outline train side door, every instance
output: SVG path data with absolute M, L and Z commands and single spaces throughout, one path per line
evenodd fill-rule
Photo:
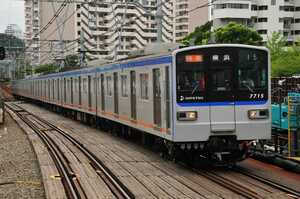
M 136 108 L 136 75 L 135 71 L 131 71 L 130 74 L 130 88 L 131 104 L 131 118 L 132 120 L 136 120 L 137 119 Z
M 113 76 L 114 74 L 114 113 L 117 114 L 118 114 L 118 73 L 116 72 L 114 72 Z
M 160 69 L 153 69 L 152 73 L 153 75 L 153 115 L 154 123 L 157 127 L 161 127 L 161 96 L 160 79 Z
M 104 87 L 105 89 L 104 82 L 104 74 L 101 74 L 101 110 L 104 111 L 105 109 L 105 93 L 104 90 L 105 92 Z

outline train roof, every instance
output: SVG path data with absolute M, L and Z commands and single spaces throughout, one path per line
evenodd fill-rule
M 32 80 L 37 79 L 50 78 L 67 75 L 71 75 L 86 74 L 101 71 L 106 69 L 107 67 L 110 70 L 119 68 L 123 66 L 132 65 L 136 63 L 147 62 L 151 63 L 151 61 L 159 60 L 163 63 L 170 63 L 172 59 L 171 58 L 170 56 L 183 51 L 197 49 L 205 48 L 220 47 L 234 47 L 249 48 L 268 51 L 269 50 L 265 47 L 256 46 L 240 44 L 207 44 L 209 45 L 194 46 L 181 48 L 164 51 L 160 51 L 159 53 L 155 54 L 147 53 L 143 56 L 130 57 L 125 59 L 119 60 L 115 62 L 106 62 L 100 61 L 98 65 L 93 66 L 79 69 L 70 71 L 55 73 L 48 74 L 35 77 L 31 77 L 25 80 L 31 79 Z M 97 65 L 97 62 L 92 63 Z

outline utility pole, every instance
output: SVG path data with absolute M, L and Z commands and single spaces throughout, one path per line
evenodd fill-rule
M 60 69 L 64 68 L 64 55 L 65 47 L 64 36 L 64 32 L 66 24 L 67 23 L 63 23 L 63 24 L 60 28 L 60 24 L 65 20 L 63 19 L 67 18 L 67 16 L 69 9 L 69 3 L 65 5 L 66 7 L 66 9 L 64 13 L 62 18 L 60 20 L 59 17 L 56 19 L 56 23 L 58 31 L 59 41 L 59 45 L 60 53 L 59 57 L 60 65 Z M 53 1 L 51 2 L 53 13 L 56 13 L 57 11 L 54 4 L 55 2 Z M 66 2 L 61 2 L 64 3 Z

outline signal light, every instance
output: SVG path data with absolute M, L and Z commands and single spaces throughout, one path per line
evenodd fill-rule
M 5 48 L 4 47 L 0 47 L 0 60 L 6 59 L 5 58 L 5 54 L 6 56 L 5 52 Z

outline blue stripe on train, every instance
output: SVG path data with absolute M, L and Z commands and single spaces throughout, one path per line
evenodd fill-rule
M 267 103 L 267 101 L 237 101 L 235 102 L 201 102 L 183 103 L 176 103 L 180 106 L 185 107 L 191 107 L 208 106 L 230 106 L 235 105 L 239 106 L 244 105 L 262 105 Z
M 125 68 L 130 68 L 147 66 L 163 64 L 167 64 L 172 62 L 172 56 L 162 56 L 164 57 L 160 57 L 145 59 L 143 60 L 131 61 L 123 63 L 117 63 L 94 67 L 92 68 L 85 68 L 80 70 L 70 71 L 60 73 L 50 74 L 48 75 L 31 78 L 29 79 L 40 79 L 57 77 L 74 76 L 82 74 L 88 74 L 98 72 L 104 72 L 112 70 L 120 69 Z

